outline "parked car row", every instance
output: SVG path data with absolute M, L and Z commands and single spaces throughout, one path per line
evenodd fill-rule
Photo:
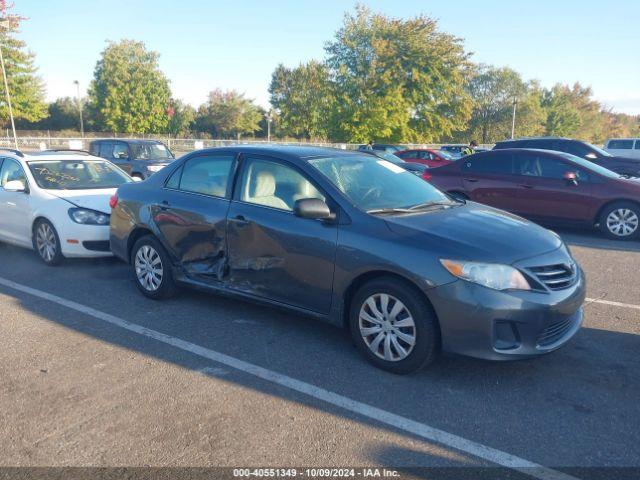
M 0 240 L 33 248 L 47 264 L 56 264 L 63 256 L 106 255 L 110 251 L 130 265 L 133 280 L 144 295 L 154 299 L 168 298 L 181 284 L 285 308 L 349 328 L 357 347 L 371 363 L 395 373 L 408 373 L 429 364 L 440 350 L 494 360 L 506 360 L 544 355 L 566 344 L 582 325 L 585 276 L 558 235 L 508 212 L 449 196 L 399 164 L 371 154 L 307 147 L 262 147 L 240 146 L 196 151 L 172 162 L 143 182 L 134 183 L 126 173 L 105 160 L 84 154 L 28 155 L 0 151 Z

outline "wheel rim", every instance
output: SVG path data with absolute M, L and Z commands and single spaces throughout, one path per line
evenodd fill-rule
M 57 243 L 54 231 L 50 225 L 46 223 L 41 223 L 36 232 L 36 245 L 39 255 L 47 262 L 51 262 L 56 255 L 57 249 Z
M 416 340 L 416 331 L 414 319 L 406 306 L 398 299 L 388 294 L 378 293 L 367 298 L 361 307 L 359 314 L 359 328 L 361 336 L 368 347 L 377 357 L 387 361 L 395 362 L 405 359 L 413 350 Z
M 609 213 L 606 222 L 608 230 L 613 234 L 620 237 L 626 237 L 632 235 L 637 231 L 639 223 L 638 215 L 632 210 L 627 208 L 618 208 Z
M 163 268 L 160 256 L 154 248 L 148 245 L 144 245 L 137 251 L 135 259 L 135 269 L 137 280 L 144 289 L 151 292 L 158 290 L 162 282 L 163 276 Z

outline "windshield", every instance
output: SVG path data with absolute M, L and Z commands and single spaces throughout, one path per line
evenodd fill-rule
M 161 143 L 148 143 L 146 144 L 142 144 L 132 145 L 133 158 L 137 160 L 172 160 L 174 157 L 170 150 Z
M 419 177 L 390 162 L 370 156 L 363 155 L 345 157 L 313 159 L 308 162 L 324 175 L 360 209 L 366 211 L 384 209 L 405 209 L 428 203 L 450 202 L 450 198 Z
M 593 172 L 609 178 L 620 178 L 620 175 L 599 165 L 592 162 L 576 156 L 571 154 L 565 153 L 555 152 L 580 166 Z
M 379 158 L 386 160 L 395 164 L 402 164 L 406 163 L 400 158 L 394 154 L 392 153 L 377 151 L 373 154 Z
M 51 161 L 36 161 L 27 163 L 39 188 L 54 190 L 69 190 L 92 189 L 114 188 L 124 183 L 132 182 L 131 178 L 118 168 L 105 161 L 65 160 Z
M 439 155 L 445 159 L 449 160 L 453 160 L 455 159 L 453 155 L 452 155 L 448 152 L 444 150 L 440 150 L 438 153 Z

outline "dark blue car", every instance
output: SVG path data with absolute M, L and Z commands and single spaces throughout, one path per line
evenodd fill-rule
M 583 274 L 558 235 L 514 215 L 493 208 L 449 197 L 417 176 L 388 161 L 360 153 L 308 147 L 235 147 L 196 151 L 181 158 L 145 182 L 121 186 L 112 201 L 110 241 L 113 252 L 131 265 L 133 279 L 141 292 L 152 299 L 171 297 L 180 283 L 287 308 L 349 328 L 360 351 L 377 366 L 398 373 L 411 372 L 431 362 L 440 349 L 487 359 L 502 360 L 535 356 L 555 350 L 567 342 L 581 326 L 585 286 Z

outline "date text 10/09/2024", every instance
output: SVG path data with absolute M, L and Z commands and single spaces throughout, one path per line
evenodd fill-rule
M 383 468 L 304 468 L 300 469 L 296 468 L 237 468 L 233 470 L 233 477 L 245 477 L 282 478 L 304 477 L 313 478 L 394 478 L 399 477 L 399 473 L 395 470 Z

